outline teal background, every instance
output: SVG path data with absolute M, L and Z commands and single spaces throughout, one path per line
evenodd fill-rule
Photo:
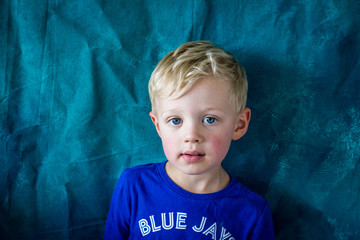
M 210 40 L 235 55 L 247 71 L 249 82 L 248 106 L 252 109 L 252 119 L 248 133 L 241 139 L 233 143 L 223 166 L 231 173 L 268 200 L 272 208 L 277 239 L 306 239 L 349 240 L 360 239 L 360 5 L 360 1 L 341 0 L 267 1 L 204 1 L 146 0 L 128 1 L 123 0 L 25 1 L 0 0 L 0 239 L 101 239 L 114 186 L 124 168 L 140 164 L 163 161 L 161 143 L 149 118 L 150 104 L 147 91 L 147 82 L 158 61 L 167 53 L 186 41 L 199 40 Z

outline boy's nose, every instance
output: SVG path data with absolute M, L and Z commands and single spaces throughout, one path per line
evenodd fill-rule
M 184 139 L 185 143 L 199 143 L 203 142 L 204 138 L 197 127 L 196 126 L 192 126 L 192 127 L 187 130 L 189 131 L 187 131 Z

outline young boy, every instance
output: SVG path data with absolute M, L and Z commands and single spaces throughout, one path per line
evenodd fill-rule
M 244 186 L 222 168 L 221 164 L 229 149 L 231 141 L 239 139 L 246 133 L 250 119 L 250 109 L 246 108 L 247 88 L 247 79 L 243 69 L 232 55 L 206 41 L 186 43 L 166 55 L 159 63 L 152 74 L 149 84 L 149 91 L 152 108 L 150 116 L 161 139 L 167 161 L 130 168 L 125 170 L 121 176 L 114 191 L 103 239 L 221 239 L 235 240 L 244 239 L 275 239 L 270 208 L 268 202 Z

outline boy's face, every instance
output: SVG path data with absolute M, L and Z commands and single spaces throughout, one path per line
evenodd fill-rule
M 221 167 L 221 163 L 229 150 L 230 144 L 232 139 L 236 140 L 243 136 L 246 132 L 250 118 L 250 110 L 246 109 L 240 114 L 235 111 L 235 107 L 230 104 L 228 83 L 212 78 L 207 78 L 199 81 L 184 95 L 176 99 L 157 99 L 156 110 L 156 114 L 151 111 L 150 115 L 162 140 L 163 148 L 166 156 L 169 162 L 174 168 L 179 176 L 194 175 L 215 174 Z

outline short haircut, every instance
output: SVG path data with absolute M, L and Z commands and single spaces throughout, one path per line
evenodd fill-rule
M 152 106 L 152 110 L 156 113 L 156 98 L 169 99 L 175 99 L 183 95 L 199 80 L 209 77 L 211 77 L 228 82 L 230 87 L 230 94 L 229 99 L 231 103 L 239 113 L 243 111 L 246 105 L 248 85 L 245 70 L 231 54 L 218 47 L 214 46 L 211 42 L 207 41 L 186 42 L 178 48 L 170 52 L 158 63 L 151 76 L 149 83 L 149 94 Z

